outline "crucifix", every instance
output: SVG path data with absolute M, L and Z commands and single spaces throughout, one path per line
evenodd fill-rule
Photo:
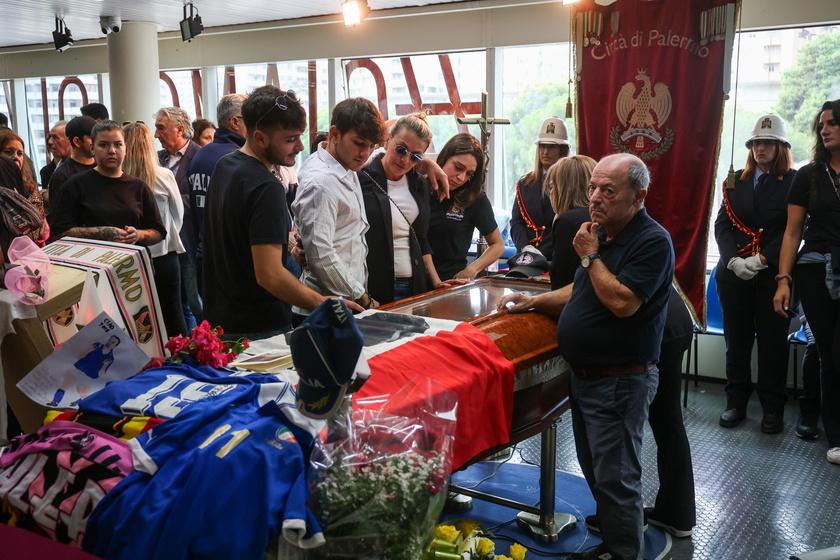
M 485 178 L 488 177 L 489 165 L 489 155 L 488 144 L 491 133 L 490 126 L 495 125 L 505 125 L 510 124 L 510 120 L 505 118 L 498 118 L 488 117 L 488 91 L 482 91 L 481 106 L 481 116 L 477 118 L 466 118 L 458 117 L 457 122 L 462 125 L 478 125 L 481 131 L 481 144 L 484 154 Z M 476 258 L 480 257 L 487 246 L 487 243 L 483 236 L 478 238 L 476 245 Z M 479 276 L 484 276 L 487 271 L 483 271 Z
M 488 117 L 488 91 L 482 91 L 481 108 L 481 116 L 477 118 L 467 118 L 457 117 L 457 123 L 465 125 L 478 125 L 481 131 L 481 142 L 482 148 L 485 154 L 485 173 L 489 162 L 488 143 L 491 132 L 489 127 L 493 125 L 505 125 L 510 124 L 509 119 Z

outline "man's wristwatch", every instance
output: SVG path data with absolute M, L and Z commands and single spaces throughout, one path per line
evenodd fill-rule
M 588 268 L 594 260 L 602 258 L 598 253 L 596 253 L 586 255 L 581 258 L 581 267 Z

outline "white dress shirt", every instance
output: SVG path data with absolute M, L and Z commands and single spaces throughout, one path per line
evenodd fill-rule
M 151 186 L 162 223 L 167 231 L 166 238 L 160 242 L 149 247 L 152 257 L 162 256 L 172 251 L 179 253 L 184 253 L 185 249 L 180 237 L 179 232 L 183 223 L 184 208 L 177 182 L 172 171 L 162 167 L 156 167 L 156 183 Z
M 304 270 L 300 281 L 322 295 L 332 295 L 354 300 L 361 298 L 366 291 L 367 279 L 367 247 L 365 234 L 369 228 L 366 216 L 360 184 L 356 173 L 346 169 L 322 146 L 304 162 L 299 172 L 299 187 L 292 209 L 299 234 L 302 240 L 309 270 Z M 306 315 L 312 310 L 293 307 L 295 313 Z

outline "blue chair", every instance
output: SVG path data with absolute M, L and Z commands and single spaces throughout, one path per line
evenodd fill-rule
M 698 342 L 700 334 L 708 334 L 712 335 L 723 336 L 723 318 L 719 300 L 716 290 L 715 271 L 715 266 L 710 273 L 706 289 L 706 313 L 707 325 L 705 329 L 698 325 L 694 325 L 694 335 L 693 339 L 694 351 L 694 384 L 697 388 L 699 379 L 699 370 L 698 366 L 699 358 L 699 347 Z M 687 408 L 687 403 L 691 365 L 691 351 L 689 350 L 686 362 L 684 394 L 683 406 Z

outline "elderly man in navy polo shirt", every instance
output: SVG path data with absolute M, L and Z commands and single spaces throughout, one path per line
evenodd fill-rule
M 650 181 L 648 169 L 640 159 L 630 154 L 618 154 L 605 157 L 594 168 L 589 188 L 591 221 L 583 224 L 572 243 L 582 262 L 571 285 L 533 298 L 516 293 L 501 300 L 498 308 L 515 312 L 533 309 L 561 314 L 557 329 L 558 349 L 572 368 L 571 391 L 572 416 L 578 460 L 597 504 L 603 538 L 600 547 L 568 556 L 575 559 L 641 560 L 643 549 L 643 507 L 641 493 L 641 449 L 644 423 L 658 383 L 658 359 L 674 267 L 674 255 L 669 233 L 646 214 L 644 203 Z

